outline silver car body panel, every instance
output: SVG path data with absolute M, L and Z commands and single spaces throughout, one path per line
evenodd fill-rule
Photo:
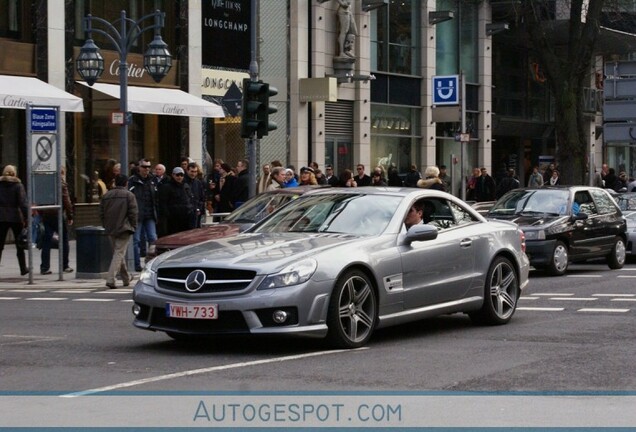
M 520 290 L 528 284 L 529 262 L 521 247 L 520 231 L 515 224 L 505 221 L 488 221 L 462 201 L 442 192 L 410 188 L 360 188 L 356 192 L 349 189 L 331 189 L 311 193 L 312 198 L 337 194 L 367 194 L 380 201 L 384 195 L 397 204 L 382 231 L 376 235 L 358 235 L 351 233 L 303 232 L 259 232 L 259 228 L 268 218 L 247 232 L 230 237 L 187 246 L 163 254 L 148 264 L 146 272 L 155 276 L 152 282 L 141 281 L 136 284 L 133 294 L 134 303 L 148 309 L 148 315 L 137 316 L 133 325 L 144 329 L 190 334 L 250 333 L 287 334 L 322 337 L 327 334 L 327 319 L 331 294 L 339 278 L 351 268 L 361 269 L 371 278 L 377 296 L 378 308 L 378 327 L 409 321 L 442 313 L 464 312 L 479 309 L 483 302 L 485 280 L 492 261 L 496 255 L 506 255 L 516 269 Z M 404 216 L 415 201 L 426 197 L 443 199 L 458 206 L 472 218 L 472 222 L 439 231 L 436 239 L 407 244 Z M 168 303 L 189 303 L 216 304 L 221 318 L 191 323 L 197 328 L 192 329 L 182 320 L 167 320 L 161 316 Z M 318 265 L 309 280 L 300 284 L 272 289 L 257 289 L 266 277 L 305 259 L 314 259 Z M 286 326 L 265 325 L 262 311 L 285 307 L 297 309 L 297 324 Z M 204 285 L 209 292 L 189 292 L 185 286 L 187 275 L 198 269 L 204 269 L 209 278 Z M 212 321 L 222 321 L 225 311 L 233 311 L 243 327 L 218 329 L 205 327 Z M 222 287 L 228 282 L 235 283 L 238 289 L 214 291 L 215 287 Z M 289 209 L 308 197 L 303 196 L 284 208 Z M 219 273 L 219 280 L 209 281 Z

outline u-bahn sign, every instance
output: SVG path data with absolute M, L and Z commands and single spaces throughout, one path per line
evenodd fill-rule
M 459 105 L 459 75 L 450 75 L 448 76 L 432 76 L 432 103 L 437 106 L 444 105 Z

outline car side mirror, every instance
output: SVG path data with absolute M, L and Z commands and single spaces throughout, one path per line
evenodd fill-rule
M 437 238 L 438 232 L 437 228 L 433 226 L 425 224 L 418 224 L 410 227 L 407 232 L 404 241 L 405 244 L 409 244 L 416 241 L 425 241 L 432 240 Z

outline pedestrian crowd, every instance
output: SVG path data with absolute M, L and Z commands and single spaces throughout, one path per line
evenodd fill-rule
M 201 167 L 189 157 L 182 157 L 179 165 L 169 169 L 161 163 L 153 164 L 147 157 L 129 165 L 129 176 L 122 173 L 121 165 L 114 160 L 108 160 L 101 172 L 95 171 L 91 179 L 90 195 L 99 201 L 101 222 L 110 238 L 114 253 L 105 284 L 114 289 L 117 273 L 125 286 L 129 285 L 134 276 L 126 267 L 125 254 L 131 238 L 133 242 L 135 272 L 142 271 L 141 259 L 148 251 L 152 252 L 156 241 L 160 237 L 200 227 L 206 214 L 231 212 L 249 198 L 249 162 L 242 158 L 233 167 L 219 158 L 214 161 L 212 171 L 205 177 Z M 422 174 L 416 165 L 411 165 L 405 176 L 400 176 L 397 167 L 392 163 L 387 169 L 382 165 L 375 166 L 367 175 L 365 165 L 357 164 L 354 170 L 344 168 L 337 176 L 332 165 L 326 164 L 323 172 L 315 161 L 297 171 L 292 165 L 284 167 L 279 160 L 262 165 L 256 186 L 256 193 L 304 185 L 326 185 L 336 187 L 390 186 L 428 188 L 452 193 L 451 179 L 444 165 L 427 167 Z M 60 174 L 62 190 L 62 236 L 59 232 L 58 208 L 33 211 L 32 239 L 41 250 L 40 274 L 50 275 L 50 251 L 60 241 L 63 246 L 63 271 L 70 274 L 68 231 L 73 224 L 74 214 L 63 167 Z M 0 177 L 0 260 L 8 231 L 12 231 L 15 239 L 24 239 L 28 218 L 27 195 L 14 166 L 6 164 Z M 502 167 L 493 178 L 486 168 L 474 168 L 472 175 L 466 179 L 466 201 L 495 201 L 508 191 L 522 186 L 514 169 Z M 621 170 L 617 176 L 616 170 L 603 163 L 601 171 L 594 174 L 594 185 L 619 192 L 636 191 L 636 181 Z M 552 162 L 543 171 L 536 165 L 528 176 L 527 186 L 535 188 L 561 184 L 559 168 Z M 28 274 L 24 250 L 31 245 L 16 241 L 16 251 L 21 274 Z

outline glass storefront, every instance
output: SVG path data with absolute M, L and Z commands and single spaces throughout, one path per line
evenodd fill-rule
M 410 165 L 419 159 L 419 137 L 413 133 L 419 129 L 418 125 L 419 109 L 412 108 L 373 104 L 371 110 L 371 162 L 373 166 L 382 166 L 387 173 L 390 166 L 397 166 L 399 174 L 409 172 Z

